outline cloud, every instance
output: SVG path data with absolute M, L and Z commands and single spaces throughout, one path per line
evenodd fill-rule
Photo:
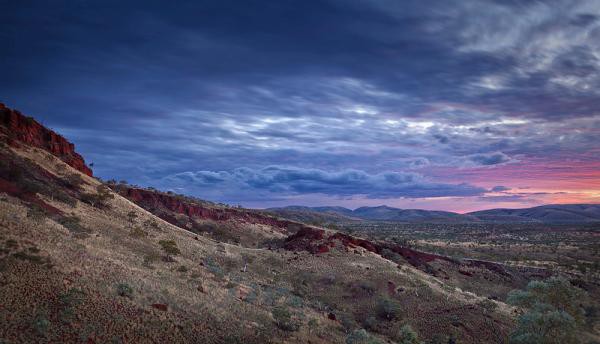
M 492 192 L 502 192 L 511 190 L 511 188 L 504 186 L 496 186 L 491 189 Z
M 437 183 L 428 180 L 418 173 L 396 172 L 386 172 L 374 174 L 370 174 L 360 170 L 349 169 L 335 172 L 331 172 L 318 169 L 309 169 L 293 167 L 269 166 L 261 169 L 237 168 L 231 171 L 202 171 L 178 173 L 164 178 L 163 184 L 175 187 L 200 188 L 221 188 L 222 191 L 234 194 L 238 191 L 244 193 L 253 190 L 265 191 L 279 195 L 318 194 L 343 197 L 352 196 L 365 196 L 369 198 L 415 198 L 482 195 L 487 190 L 466 183 L 456 184 Z
M 370 177 L 363 184 L 379 186 L 371 194 L 386 194 L 381 185 L 398 187 L 373 180 L 384 171 L 419 171 L 422 191 L 446 176 L 433 177 L 435 168 L 488 170 L 519 161 L 524 169 L 565 161 L 586 163 L 588 167 L 599 162 L 597 151 L 600 122 L 600 10 L 595 0 L 550 1 L 485 1 L 433 0 L 429 2 L 385 0 L 368 1 L 317 0 L 292 5 L 283 1 L 256 6 L 251 2 L 224 0 L 209 5 L 196 1 L 172 7 L 158 1 L 134 2 L 56 3 L 14 1 L 3 5 L 5 31 L 0 32 L 2 89 L 0 101 L 38 119 L 69 137 L 85 157 L 96 164 L 95 173 L 102 178 L 125 179 L 137 184 L 158 186 L 166 177 L 184 171 L 207 171 L 190 177 L 196 185 L 205 185 L 196 196 L 240 199 L 233 186 L 247 188 L 256 197 L 272 197 L 277 187 L 287 194 L 329 188 L 340 194 L 353 194 L 348 187 L 332 187 L 324 179 L 259 185 L 231 175 L 242 165 L 256 173 L 269 166 L 289 166 L 299 169 L 330 171 L 361 171 Z M 574 171 L 553 172 L 548 169 L 545 178 L 575 179 Z M 458 192 L 462 188 L 438 182 L 440 194 Z M 227 197 L 207 189 L 210 185 L 228 186 Z M 455 179 L 466 183 L 483 182 L 475 177 Z M 489 172 L 484 179 L 491 184 L 499 172 Z M 411 195 L 412 189 L 401 189 L 389 193 Z
M 491 153 L 479 153 L 470 155 L 466 157 L 467 161 L 473 164 L 483 166 L 487 166 L 503 164 L 510 162 L 512 159 L 507 155 L 501 152 L 493 152 Z
M 522 195 L 503 195 L 499 196 L 481 196 L 477 198 L 481 201 L 490 202 L 514 202 L 527 203 L 531 203 L 537 201 L 534 199 L 532 199 Z

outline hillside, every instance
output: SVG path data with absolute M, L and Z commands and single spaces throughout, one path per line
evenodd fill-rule
M 462 343 L 503 343 L 514 326 L 515 309 L 502 302 L 510 290 L 523 287 L 530 279 L 550 276 L 549 270 L 527 266 L 508 266 L 488 261 L 451 258 L 388 242 L 358 237 L 271 216 L 262 211 L 230 207 L 171 193 L 98 180 L 66 139 L 17 112 L 1 107 L 0 121 L 0 341 L 12 343 L 50 342 L 73 343 L 131 342 L 206 343 L 348 343 L 356 336 L 367 336 L 371 342 L 387 343 L 397 339 L 400 326 L 410 324 L 423 340 L 445 342 L 458 339 Z

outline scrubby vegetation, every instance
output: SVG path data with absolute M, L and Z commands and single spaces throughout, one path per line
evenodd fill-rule
M 530 343 L 535 344 L 558 343 L 570 344 L 579 342 L 579 334 L 584 323 L 585 315 L 582 305 L 585 301 L 586 295 L 584 291 L 571 285 L 566 279 L 554 277 L 543 281 L 531 281 L 524 290 L 517 290 L 510 293 L 507 302 L 526 310 L 518 319 L 518 326 L 516 330 L 511 336 L 511 343 L 520 344 Z
M 177 243 L 173 240 L 162 240 L 158 242 L 162 249 L 165 254 L 165 259 L 168 261 L 173 261 L 173 256 L 179 255 L 181 252 L 177 245 Z
M 106 208 L 108 205 L 108 201 L 114 197 L 111 191 L 107 186 L 103 185 L 98 185 L 95 193 L 85 193 L 81 194 L 80 199 L 84 202 L 89 204 L 94 207 L 101 208 Z

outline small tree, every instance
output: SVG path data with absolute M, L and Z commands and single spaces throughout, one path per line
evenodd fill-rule
M 535 344 L 558 343 L 577 343 L 577 333 L 584 321 L 584 312 L 580 304 L 586 295 L 584 291 L 571 285 L 565 278 L 553 277 L 543 281 L 531 281 L 524 290 L 511 291 L 506 302 L 521 307 L 527 311 L 518 318 L 517 328 L 510 338 L 511 343 L 528 343 Z

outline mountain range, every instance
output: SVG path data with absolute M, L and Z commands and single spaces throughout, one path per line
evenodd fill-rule
M 313 221 L 329 222 L 352 221 L 386 221 L 416 223 L 535 223 L 554 223 L 559 224 L 600 222 L 600 204 L 557 204 L 555 205 L 546 205 L 521 209 L 491 209 L 461 214 L 453 212 L 416 209 L 401 209 L 387 206 L 361 207 L 354 210 L 342 207 L 328 206 L 316 207 L 292 206 L 266 209 L 282 217 L 308 222 Z

